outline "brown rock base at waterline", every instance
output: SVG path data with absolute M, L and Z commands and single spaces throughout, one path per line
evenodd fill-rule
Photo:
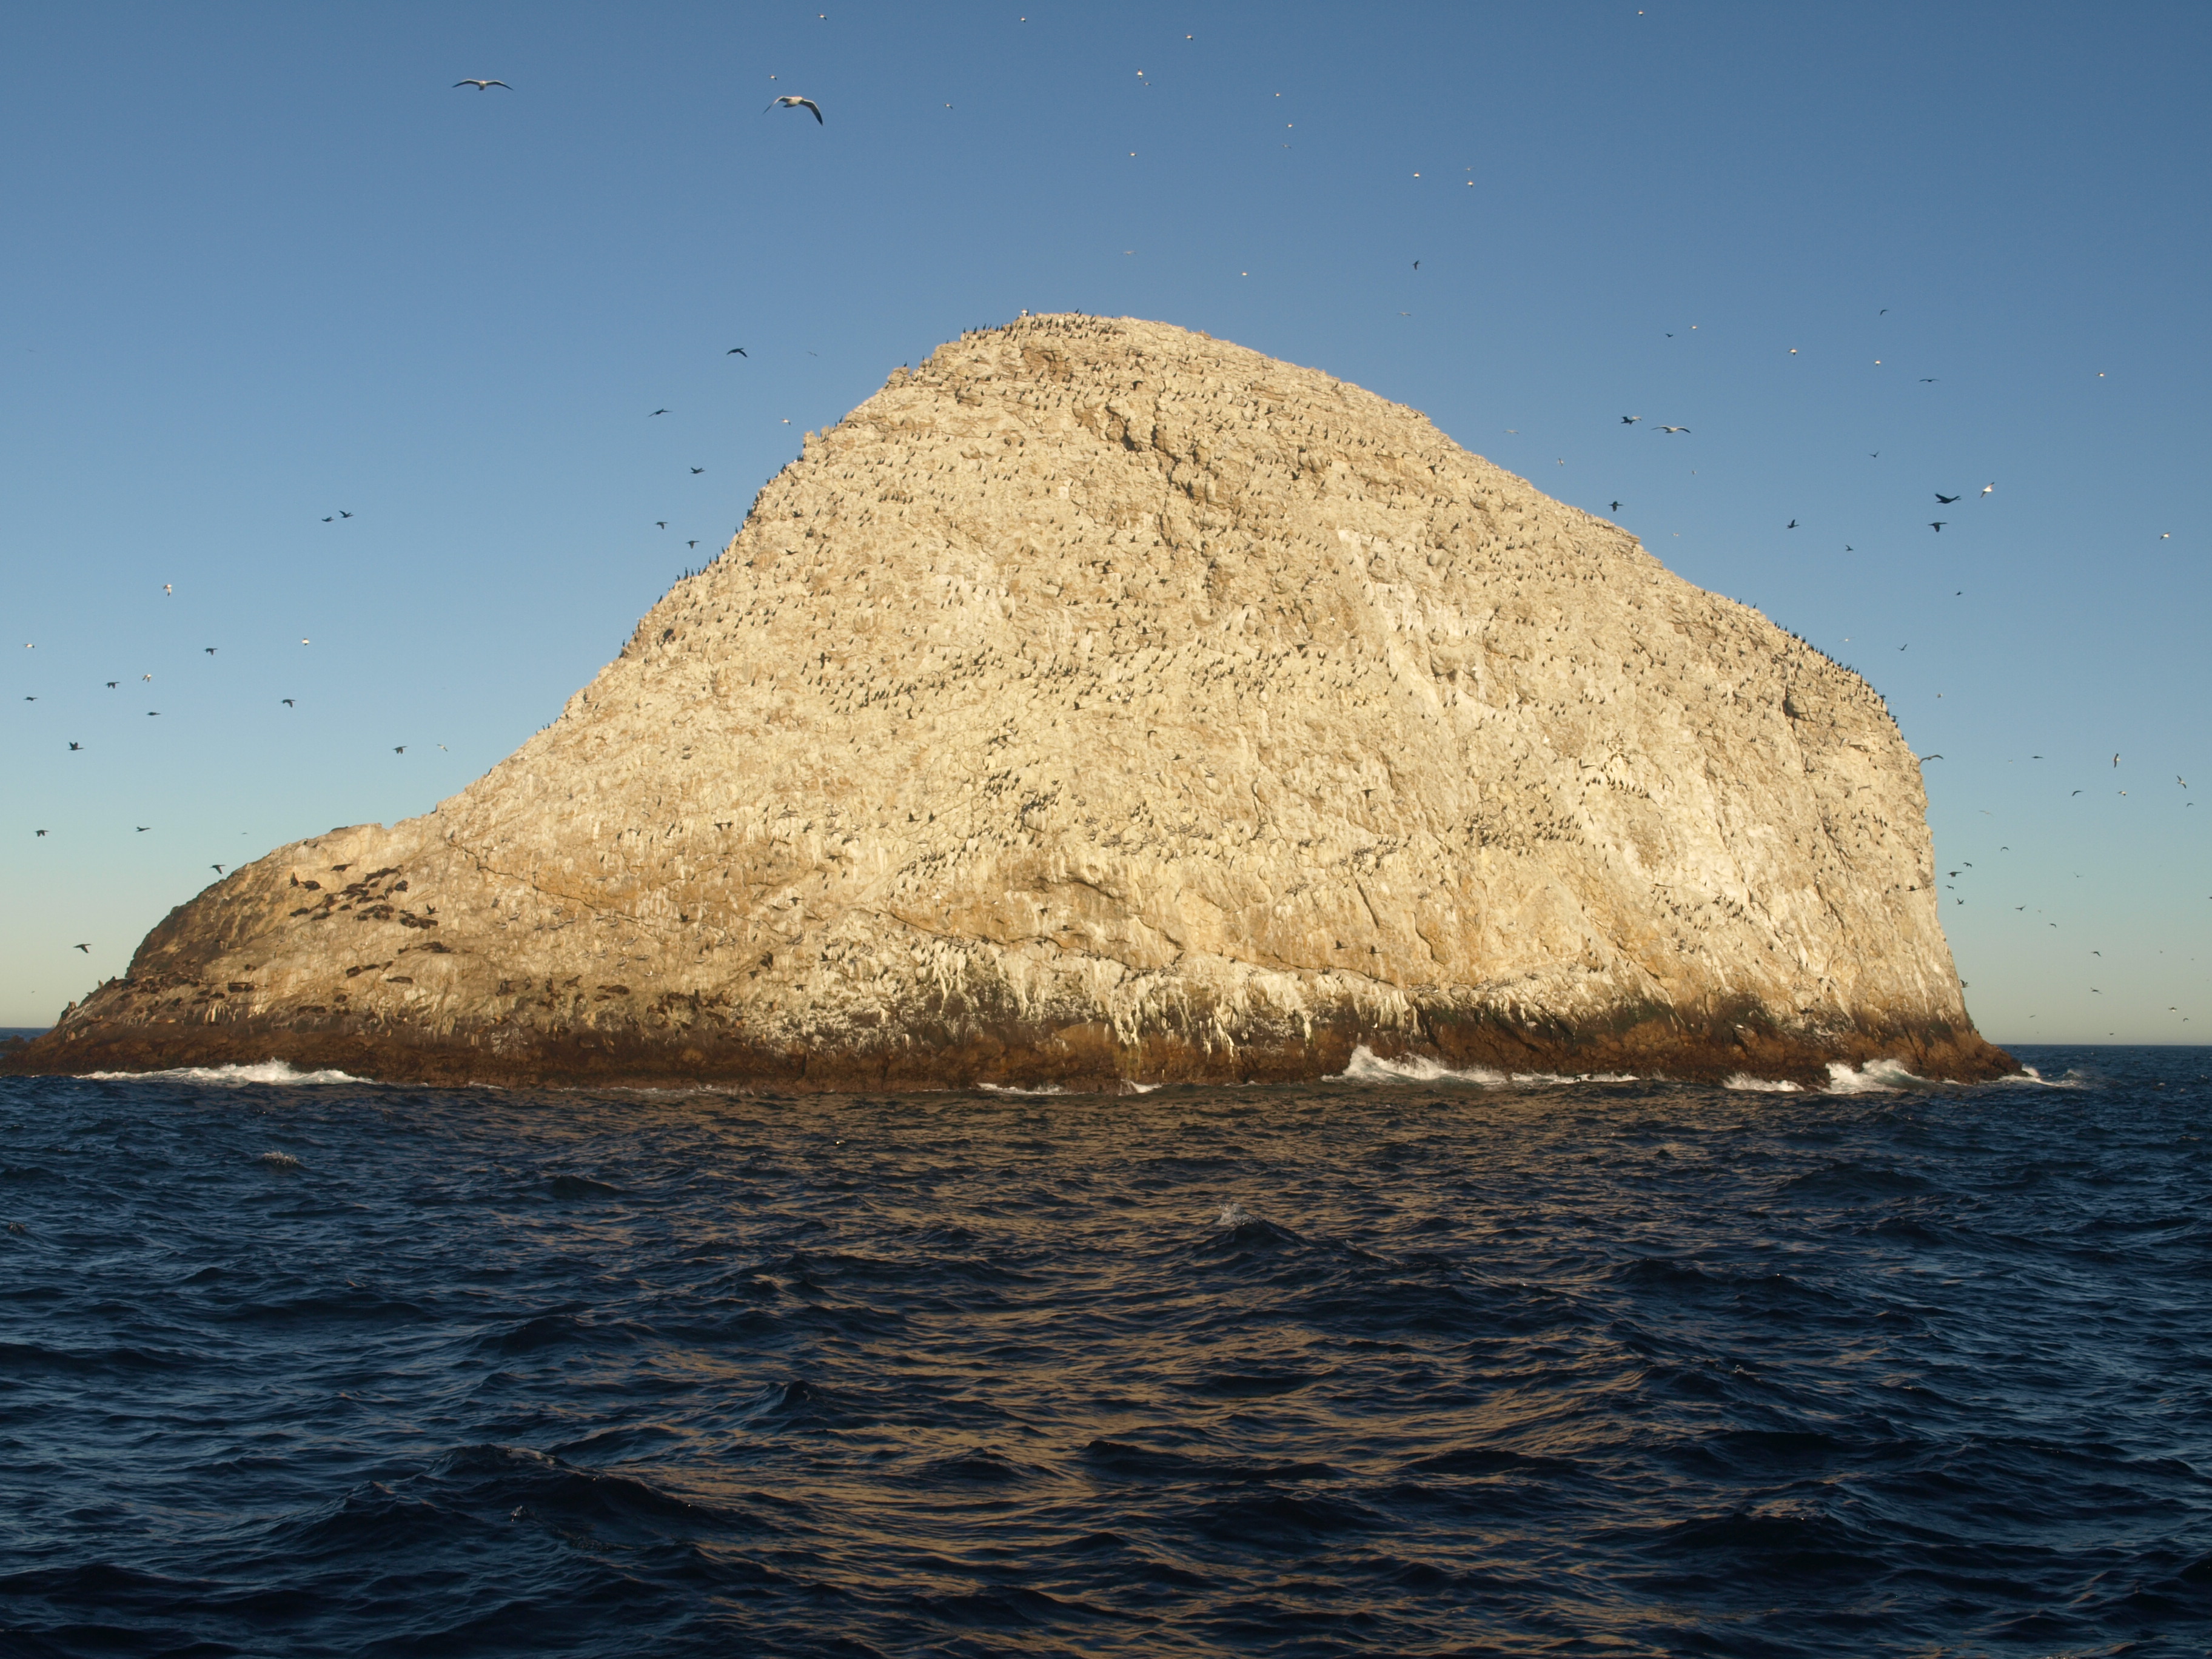
M 0 1074 L 80 1074 L 283 1063 L 301 1072 L 337 1071 L 370 1081 L 444 1085 L 699 1088 L 835 1092 L 1012 1088 L 1125 1093 L 1133 1085 L 1290 1084 L 1344 1076 L 1361 1048 L 1384 1062 L 1424 1060 L 1455 1072 L 1603 1076 L 1717 1084 L 1739 1075 L 1816 1087 L 1829 1080 L 1828 1066 L 1889 1060 L 1928 1079 L 1972 1083 L 2018 1072 L 2014 1058 L 1973 1034 L 1938 1029 L 1838 1034 L 1815 1042 L 1769 1030 L 1694 1031 L 1656 1019 L 1623 1030 L 1585 1036 L 1518 1030 L 1488 1022 L 1443 1023 L 1418 1037 L 1333 1025 L 1302 1039 L 1224 1053 L 1168 1036 L 1123 1046 L 1103 1030 L 975 1031 L 938 1047 L 878 1051 L 775 1052 L 739 1042 L 611 1030 L 503 1034 L 473 1043 L 404 1032 L 259 1030 L 235 1025 L 58 1031 L 0 1048 Z

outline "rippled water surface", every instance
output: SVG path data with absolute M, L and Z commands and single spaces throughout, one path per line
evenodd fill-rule
M 937 1095 L 854 1099 L 520 1093 L 216 1079 L 0 1081 L 0 1644 L 7 1654 L 2202 1654 L 2212 1646 L 2211 1050 L 2030 1051 L 2045 1076 L 2077 1084 L 1790 1096 L 1637 1083 L 1474 1085 L 1444 1079 L 1103 1097 Z

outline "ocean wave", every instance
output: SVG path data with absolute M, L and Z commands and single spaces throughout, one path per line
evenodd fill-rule
M 1629 1083 L 1640 1080 L 1633 1074 L 1606 1073 L 1505 1073 L 1479 1066 L 1455 1069 L 1429 1056 L 1411 1054 L 1385 1060 L 1364 1044 L 1357 1046 L 1339 1079 L 1353 1082 L 1430 1084 L 1456 1083 L 1490 1087 Z
M 2034 1066 L 2024 1066 L 2021 1073 L 1991 1079 L 1984 1086 L 1996 1087 L 2013 1086 L 2078 1090 L 2090 1089 L 2098 1086 L 2098 1079 L 2076 1069 L 2070 1069 L 2058 1079 L 2046 1079 Z
M 294 1171 L 301 1168 L 300 1159 L 283 1152 L 272 1150 L 260 1154 L 257 1161 L 279 1171 Z
M 1802 1092 L 1800 1085 L 1790 1080 L 1760 1079 L 1739 1072 L 1729 1075 L 1723 1081 L 1723 1088 L 1735 1091 L 1771 1092 Z
M 1058 1085 L 1048 1085 L 1035 1088 L 1026 1088 L 1012 1085 L 1003 1085 L 985 1082 L 976 1085 L 981 1091 L 1000 1095 L 1024 1097 L 1047 1097 L 1064 1094 L 1067 1091 Z
M 222 1086 L 252 1085 L 312 1085 L 359 1084 L 365 1080 L 334 1069 L 301 1073 L 282 1060 L 273 1060 L 253 1064 L 181 1067 L 150 1072 L 96 1072 L 79 1075 L 79 1080 L 152 1082 L 186 1082 Z
M 1942 1085 L 1910 1072 L 1901 1062 L 1893 1059 L 1875 1059 L 1856 1069 L 1840 1062 L 1829 1062 L 1827 1068 L 1831 1079 L 1825 1092 L 1838 1094 L 1923 1091 Z

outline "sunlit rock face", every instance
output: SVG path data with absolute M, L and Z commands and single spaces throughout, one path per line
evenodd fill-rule
M 1062 315 L 966 336 L 889 382 L 770 483 L 721 556 L 672 589 L 556 722 L 431 815 L 289 845 L 219 881 L 151 933 L 125 978 L 102 987 L 17 1065 L 67 1069 L 279 1058 L 392 1078 L 748 1082 L 831 1087 L 988 1083 L 1073 1087 L 1340 1072 L 1355 1048 L 1510 1069 L 1796 1078 L 1881 1055 L 1953 1078 L 2011 1069 L 1973 1030 L 1941 926 L 1918 766 L 1869 686 L 1751 610 L 1680 580 L 1618 527 L 1561 504 L 1452 442 L 1418 412 L 1313 371 L 1162 324 Z

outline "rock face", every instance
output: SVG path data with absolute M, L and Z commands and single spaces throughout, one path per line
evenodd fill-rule
M 1674 577 L 1621 529 L 1562 504 L 1455 445 L 1419 413 L 1328 377 L 1168 325 L 1071 316 L 1032 318 L 949 343 L 804 447 L 712 567 L 676 586 L 551 726 L 427 817 L 331 831 L 234 872 L 156 927 L 132 963 L 11 1065 L 51 1071 L 282 1059 L 394 1079 L 746 1082 L 820 1087 L 1285 1079 L 1340 1072 L 1356 1046 L 1510 1068 L 1819 1078 L 1826 1063 L 1893 1055 L 1925 1074 L 1971 1079 L 2013 1068 L 1973 1031 L 1942 931 L 1918 765 L 1869 686 L 1752 611 Z

